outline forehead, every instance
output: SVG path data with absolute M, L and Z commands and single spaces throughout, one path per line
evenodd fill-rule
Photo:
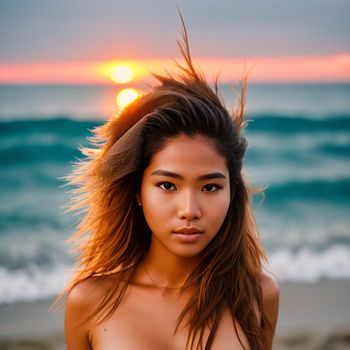
M 219 171 L 228 176 L 228 171 L 225 158 L 217 152 L 214 141 L 204 136 L 193 136 L 179 135 L 168 140 L 160 151 L 154 154 L 148 167 L 149 170 L 162 169 L 183 174 L 189 173 L 195 175 L 201 175 L 205 173 L 209 173 L 215 171 Z

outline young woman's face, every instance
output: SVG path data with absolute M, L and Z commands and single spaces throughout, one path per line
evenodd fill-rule
M 193 257 L 199 254 L 215 236 L 223 223 L 230 203 L 230 193 L 229 172 L 227 168 L 225 159 L 216 151 L 213 141 L 202 136 L 190 137 L 182 135 L 170 139 L 162 149 L 152 157 L 150 164 L 145 170 L 142 180 L 140 195 L 144 216 L 152 232 L 151 246 L 179 257 Z

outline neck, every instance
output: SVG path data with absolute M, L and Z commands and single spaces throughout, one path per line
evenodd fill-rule
M 188 277 L 198 264 L 198 257 L 181 257 L 175 256 L 169 253 L 165 254 L 154 254 L 151 247 L 143 262 L 143 267 L 148 281 L 156 287 L 164 289 L 180 289 L 185 283 Z

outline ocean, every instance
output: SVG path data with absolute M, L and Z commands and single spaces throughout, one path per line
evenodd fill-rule
M 265 188 L 264 194 L 254 195 L 254 207 L 262 241 L 269 258 L 269 267 L 280 281 L 303 282 L 313 282 L 322 279 L 350 278 L 350 85 L 249 85 L 246 116 L 248 122 L 245 132 L 249 144 L 245 160 L 244 173 L 253 186 Z M 70 274 L 75 255 L 66 241 L 74 230 L 78 218 L 64 212 L 69 199 L 68 190 L 62 177 L 70 173 L 74 161 L 81 157 L 77 147 L 87 144 L 86 137 L 91 134 L 91 130 L 113 115 L 116 111 L 115 98 L 118 88 L 113 86 L 0 86 L 0 304 L 19 301 L 40 299 L 57 295 L 62 289 Z M 223 94 L 228 103 L 233 91 L 229 85 L 221 85 Z

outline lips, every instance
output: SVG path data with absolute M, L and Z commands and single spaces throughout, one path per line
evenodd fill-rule
M 192 227 L 184 227 L 186 228 L 182 228 L 173 232 L 173 236 L 180 241 L 186 243 L 188 243 L 196 241 L 203 233 L 200 229 Z
M 184 227 L 179 229 L 173 232 L 176 234 L 185 234 L 189 235 L 196 234 L 200 234 L 204 233 L 199 229 L 194 227 Z

